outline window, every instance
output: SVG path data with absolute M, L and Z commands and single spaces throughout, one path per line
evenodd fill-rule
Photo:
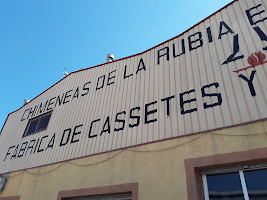
M 58 195 L 57 200 L 138 200 L 138 183 L 127 183 L 125 184 L 115 185 L 103 186 L 91 188 L 87 188 L 71 190 L 59 191 Z
M 201 157 L 185 159 L 185 168 L 186 174 L 187 190 L 188 200 L 201 200 L 205 199 L 203 183 L 203 175 L 222 174 L 243 171 L 244 174 L 247 171 L 251 171 L 263 169 L 267 169 L 267 147 L 263 147 L 265 148 L 261 148 L 243 151 L 211 155 Z M 267 198 L 263 196 L 262 200 L 266 200 Z M 249 184 L 246 176 L 246 184 Z M 255 165 L 251 165 L 254 163 L 259 163 Z M 233 167 L 233 166 L 241 165 L 238 167 Z M 250 190 L 249 186 L 245 186 Z M 222 197 L 220 200 L 224 200 Z M 260 200 L 259 198 L 256 200 Z
M 130 194 L 121 194 L 117 195 L 112 195 L 102 196 L 86 197 L 75 198 L 65 199 L 68 200 L 132 200 L 132 195 Z
M 32 119 L 30 119 L 25 132 L 24 136 L 25 136 L 36 133 L 42 131 L 46 129 L 48 125 L 52 112 L 49 112 L 49 113 L 42 115 Z
M 202 174 L 205 198 L 205 200 L 267 200 L 267 163 L 262 163 L 258 164 L 241 166 L 216 169 L 204 170 L 200 172 Z

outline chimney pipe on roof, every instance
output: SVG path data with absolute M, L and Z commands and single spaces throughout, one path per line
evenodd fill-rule
M 106 57 L 106 62 L 110 62 L 114 61 L 114 57 L 115 58 L 113 54 L 107 54 Z
M 23 105 L 24 105 L 30 102 L 30 100 L 26 99 L 23 101 Z

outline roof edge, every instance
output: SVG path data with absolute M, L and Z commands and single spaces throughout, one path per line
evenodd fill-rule
M 140 53 L 139 53 L 126 57 L 116 60 L 112 61 L 115 62 L 120 61 L 126 59 L 140 55 L 145 53 L 157 47 L 174 39 L 179 37 L 185 33 L 189 31 L 195 27 L 197 26 L 204 21 L 208 19 L 222 10 L 226 8 L 234 3 L 239 0 L 233 0 L 233 1 L 224 6 L 212 14 L 202 20 L 193 26 L 186 30 L 180 34 L 169 39 L 159 44 L 144 51 Z M 64 79 L 71 75 L 72 74 L 86 70 L 93 69 L 91 68 L 99 67 L 110 63 L 103 63 L 101 64 L 84 69 L 82 69 L 72 72 L 67 76 L 64 77 L 54 84 L 38 95 L 31 100 L 31 101 L 35 99 L 42 94 L 48 90 L 53 87 Z M 16 110 L 10 113 L 9 113 L 3 126 L 1 130 L 0 135 L 1 135 L 3 129 L 10 114 L 11 114 L 19 110 L 25 106 L 26 104 Z

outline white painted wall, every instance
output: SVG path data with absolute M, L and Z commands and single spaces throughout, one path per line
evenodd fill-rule
M 44 165 L 132 146 L 174 137 L 225 127 L 267 118 L 267 68 L 266 59 L 267 51 L 263 49 L 267 44 L 267 3 L 262 0 L 239 0 L 211 16 L 184 33 L 143 53 L 113 62 L 76 72 L 71 74 L 54 85 L 21 108 L 10 114 L 2 130 L 0 137 L 0 173 L 4 173 Z M 29 120 L 39 115 L 37 112 L 28 118 L 29 109 L 42 105 L 51 100 L 52 115 L 47 130 L 25 137 L 23 135 Z M 64 130 L 71 128 L 71 133 L 68 144 L 60 146 Z M 192 91 L 183 95 L 183 102 L 191 99 L 191 103 L 184 102 L 184 111 L 192 110 L 192 113 L 181 114 L 181 93 Z M 259 65 L 241 71 L 241 69 L 249 67 L 248 59 L 251 54 Z M 57 96 L 63 97 L 71 95 L 64 100 L 69 102 L 55 106 Z M 222 65 L 236 49 L 234 58 L 243 57 Z M 248 12 L 253 15 L 252 20 L 255 24 L 251 25 L 246 11 L 258 5 L 258 7 Z M 220 105 L 204 109 L 204 104 L 211 105 L 219 102 L 218 96 L 221 96 L 222 101 Z M 115 122 L 117 113 L 119 113 L 117 119 L 125 120 L 124 130 L 113 131 L 122 127 L 123 122 Z M 101 131 L 107 129 L 108 125 L 103 126 L 109 116 L 110 128 L 110 133 Z M 97 90 L 97 83 L 102 81 L 105 75 L 104 87 Z M 175 57 L 173 53 L 173 43 L 175 46 L 175 56 L 183 52 L 182 45 L 184 40 L 185 53 Z M 250 81 L 255 91 L 254 95 L 248 83 L 251 77 L 255 70 L 254 78 Z M 202 96 L 203 87 L 211 84 L 213 85 L 204 89 L 206 94 L 215 94 L 212 96 Z M 35 139 L 36 151 L 29 149 L 29 143 L 33 144 Z M 98 135 L 92 138 L 88 137 L 92 121 L 98 120 L 92 125 L 91 136 Z M 158 120 L 150 123 L 145 123 L 146 116 L 145 112 L 146 106 L 148 111 L 147 116 L 148 121 Z M 254 29 L 256 26 L 264 34 L 258 35 Z M 210 26 L 212 40 L 208 37 L 207 30 Z M 195 42 L 191 43 L 193 50 L 189 49 L 189 38 Z M 129 124 L 136 124 L 139 119 L 138 126 L 129 128 Z M 78 98 L 73 96 L 79 86 Z M 218 39 L 220 35 L 220 24 L 222 24 L 221 39 Z M 169 102 L 169 117 L 167 113 L 167 102 Z M 75 126 L 78 134 L 73 137 Z M 81 96 L 88 91 L 82 88 L 89 88 L 88 94 Z M 167 48 L 169 48 L 169 59 L 167 59 Z M 239 39 L 234 46 L 234 38 Z M 54 148 L 46 148 L 50 143 Z M 68 130 L 63 141 L 67 139 Z M 201 32 L 201 40 L 196 41 L 199 37 Z M 130 113 L 136 117 L 131 119 Z M 109 76 L 109 82 L 114 84 L 107 85 Z M 163 55 L 158 59 L 158 54 Z M 75 142 L 71 143 L 72 137 Z M 266 11 L 258 14 L 262 10 Z

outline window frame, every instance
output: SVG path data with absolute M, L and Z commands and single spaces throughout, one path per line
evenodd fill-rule
M 267 162 L 267 147 L 257 149 L 238 152 L 219 154 L 202 157 L 185 159 L 184 161 L 185 167 L 187 188 L 188 200 L 205 200 L 204 187 L 202 176 L 202 171 L 207 170 L 212 170 L 220 168 L 226 168 L 224 167 L 232 168 L 236 166 L 240 166 L 258 164 Z
M 45 131 L 47 128 L 51 119 L 53 110 L 48 112 L 47 112 L 37 116 L 33 118 L 29 119 L 25 129 L 22 137 L 26 137 L 40 132 L 43 131 Z M 51 114 L 51 115 L 46 128 L 38 131 L 37 132 L 29 133 L 31 134 L 26 134 L 29 128 L 31 122 L 37 119 L 46 116 L 44 115 L 49 115 L 47 114 Z
M 20 196 L 8 196 L 6 197 L 0 197 L 0 200 L 20 200 Z
M 84 199 L 89 200 L 119 200 L 117 199 L 124 200 L 132 200 L 132 193 L 122 193 L 120 194 L 112 194 L 98 195 L 82 197 L 77 197 L 67 198 L 67 200 L 86 200 Z
M 124 184 L 116 185 L 103 186 L 91 188 L 78 189 L 61 191 L 58 192 L 57 200 L 62 200 L 70 198 L 87 197 L 98 196 L 102 195 L 121 194 L 131 193 L 132 195 L 132 200 L 138 200 L 138 187 L 139 183 L 128 183 Z
M 242 165 L 230 167 L 219 168 L 204 170 L 200 170 L 200 174 L 202 174 L 203 185 L 205 200 L 209 200 L 209 196 L 207 180 L 207 175 L 226 174 L 232 173 L 234 172 L 238 172 L 244 196 L 244 200 L 249 200 L 249 196 L 247 186 L 245 179 L 244 172 L 249 171 L 254 171 L 263 169 L 267 169 L 267 163 L 255 163 L 257 164 Z

